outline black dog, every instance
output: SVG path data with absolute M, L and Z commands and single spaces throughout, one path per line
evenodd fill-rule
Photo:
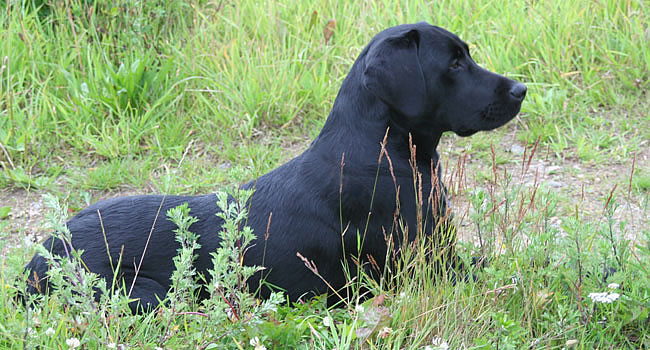
M 425 23 L 417 23 L 390 28 L 378 34 L 361 53 L 342 85 L 326 123 L 318 136 L 303 154 L 243 187 L 256 187 L 250 205 L 248 224 L 259 237 L 246 253 L 244 263 L 250 265 L 265 265 L 266 281 L 285 290 L 292 301 L 306 294 L 328 292 L 328 288 L 322 280 L 304 266 L 296 252 L 313 261 L 324 279 L 334 288 L 342 288 L 346 281 L 341 261 L 350 256 L 373 260 L 381 271 L 385 263 L 387 246 L 384 233 L 407 231 L 407 239 L 413 240 L 418 229 L 435 238 L 437 224 L 447 209 L 444 188 L 437 175 L 440 171 L 436 148 L 443 132 L 450 131 L 465 136 L 504 125 L 518 113 L 526 92 L 525 85 L 483 69 L 471 59 L 467 45 L 451 32 Z M 137 196 L 100 201 L 82 211 L 67 223 L 72 235 L 73 246 L 84 251 L 82 258 L 88 268 L 111 282 L 113 274 L 102 232 L 105 232 L 113 263 L 117 261 L 123 246 L 120 271 L 127 286 L 131 285 L 135 275 L 134 262 L 138 262 L 161 204 L 160 217 L 156 220 L 149 244 L 131 296 L 147 307 L 155 307 L 170 289 L 170 276 L 174 268 L 172 261 L 179 246 L 172 231 L 177 227 L 163 216 L 167 210 L 186 202 L 199 220 L 190 229 L 201 236 L 196 268 L 203 275 L 211 266 L 211 253 L 219 246 L 219 232 L 222 222 L 217 216 L 216 195 L 198 196 Z M 26 268 L 30 273 L 30 293 L 48 289 L 46 279 L 34 281 L 34 276 L 45 276 L 49 266 L 43 257 L 36 255 Z M 50 238 L 43 244 L 57 254 L 65 256 L 63 242 Z M 414 182 L 412 166 L 414 162 L 422 179 Z M 259 277 L 248 281 L 251 291 L 259 286 Z M 358 235 L 364 236 L 361 251 L 356 250 Z M 384 145 L 391 162 L 380 149 L 388 129 Z M 268 239 L 263 238 L 272 212 Z M 412 162 L 410 141 L 417 149 Z M 418 214 L 418 195 L 424 204 Z M 103 229 L 100 224 L 98 210 L 101 214 Z M 381 152 L 384 160 L 378 166 Z M 261 295 L 269 295 L 265 288 Z

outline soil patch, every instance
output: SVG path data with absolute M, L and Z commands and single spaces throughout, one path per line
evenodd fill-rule
M 570 158 L 560 161 L 552 157 L 547 157 L 539 152 L 533 157 L 527 171 L 522 175 L 522 160 L 525 152 L 530 153 L 511 135 L 502 139 L 496 152 L 510 152 L 513 159 L 521 160 L 497 165 L 497 171 L 503 173 L 504 169 L 512 175 L 513 185 L 535 186 L 540 184 L 562 193 L 568 201 L 559 203 L 560 213 L 565 214 L 574 213 L 577 205 L 580 213 L 586 220 L 593 221 L 604 220 L 603 207 L 615 185 L 618 208 L 614 215 L 617 222 L 626 222 L 626 238 L 633 239 L 644 229 L 650 226 L 648 192 L 628 191 L 632 162 L 595 165 L 584 165 L 579 160 Z M 8 233 L 6 248 L 30 245 L 43 240 L 49 232 L 44 214 L 48 210 L 45 206 L 42 191 L 18 189 L 0 189 L 0 206 L 9 206 L 12 210 L 7 218 L 0 220 L 0 232 Z M 451 137 L 444 138 L 439 148 L 442 152 L 442 160 L 448 164 L 446 174 L 458 173 L 458 159 L 464 156 L 465 162 L 464 188 L 471 189 L 485 186 L 485 179 L 479 179 L 477 174 L 493 171 L 491 162 L 462 152 Z M 470 208 L 467 191 L 459 191 L 452 196 L 452 204 L 462 240 L 474 240 L 474 233 L 468 217 Z M 150 193 L 151 188 L 147 187 L 140 191 L 134 189 L 92 193 L 95 199 Z M 645 149 L 637 154 L 635 169 L 650 169 L 650 150 Z M 298 154 L 309 145 L 306 141 L 304 144 L 293 143 L 286 150 L 285 155 L 288 160 Z M 561 223 L 561 216 L 553 219 L 555 224 Z

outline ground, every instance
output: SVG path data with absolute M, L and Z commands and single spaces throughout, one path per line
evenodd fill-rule
M 603 218 L 603 208 L 612 190 L 616 186 L 618 208 L 613 216 L 617 222 L 626 222 L 626 239 L 634 239 L 639 231 L 647 226 L 650 213 L 648 193 L 629 188 L 633 161 L 595 164 L 586 164 L 575 157 L 565 157 L 561 159 L 549 154 L 540 146 L 531 160 L 527 170 L 522 174 L 524 154 L 529 157 L 531 151 L 515 138 L 516 129 L 510 128 L 498 134 L 493 143 L 496 152 L 503 161 L 497 166 L 500 175 L 505 170 L 512 175 L 512 186 L 523 185 L 531 188 L 541 184 L 559 192 L 567 200 L 560 203 L 559 216 L 574 214 L 577 206 L 580 214 L 591 222 L 600 222 Z M 470 206 L 467 189 L 483 188 L 488 178 L 493 174 L 491 158 L 486 153 L 491 153 L 490 149 L 473 149 L 470 153 L 465 149 L 462 140 L 456 137 L 444 137 L 439 147 L 446 170 L 445 183 L 453 187 L 459 173 L 459 169 L 463 168 L 463 180 L 457 190 L 451 190 L 452 205 L 462 241 L 472 241 L 476 239 L 473 226 L 469 219 Z M 45 218 L 44 191 L 13 189 L 0 189 L 0 204 L 11 207 L 10 216 L 0 221 L 0 225 L 7 225 L 3 231 L 10 233 L 3 255 L 11 248 L 42 241 L 49 232 Z M 147 186 L 143 191 L 131 188 L 112 191 L 89 191 L 91 201 L 106 198 L 153 192 L 153 186 Z M 650 150 L 646 147 L 638 151 L 634 165 L 636 170 L 650 168 Z M 287 145 L 284 155 L 288 159 L 298 154 L 309 145 L 308 140 Z M 551 224 L 559 224 L 562 217 L 551 218 Z M 464 166 L 459 166 L 464 158 Z

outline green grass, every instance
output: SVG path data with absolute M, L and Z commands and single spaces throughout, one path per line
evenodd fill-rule
M 52 4 L 46 16 L 24 9 L 28 5 L 9 0 L 4 16 L 0 54 L 2 58 L 0 140 L 3 146 L 5 183 L 25 185 L 6 173 L 14 167 L 21 167 L 36 178 L 54 163 L 60 163 L 61 154 L 82 154 L 105 162 L 124 157 L 154 156 L 159 160 L 179 159 L 191 139 L 201 143 L 220 160 L 241 161 L 237 146 L 293 135 L 314 134 L 328 113 L 335 93 L 356 55 L 374 33 L 388 26 L 409 21 L 428 20 L 458 33 L 471 45 L 473 57 L 487 68 L 525 81 L 530 88 L 521 119 L 525 129 L 518 136 L 530 143 L 540 137 L 561 157 L 573 156 L 576 150 L 580 160 L 602 162 L 613 157 L 626 160 L 650 134 L 648 130 L 636 126 L 648 122 L 647 107 L 648 70 L 647 23 L 643 2 L 609 2 L 600 4 L 577 1 L 557 3 L 502 2 L 431 4 L 351 3 L 323 2 L 319 4 L 300 3 L 290 6 L 275 2 L 248 2 L 217 4 L 209 2 L 167 2 L 163 5 L 95 2 L 93 6 Z M 326 45 L 322 30 L 330 17 L 336 20 L 334 35 Z M 610 118 L 622 112 L 626 118 Z M 156 161 L 143 169 L 151 170 Z
M 474 181 L 453 187 L 453 195 L 470 203 L 467 215 L 455 208 L 472 233 L 471 239 L 489 242 L 481 250 L 492 257 L 491 266 L 480 272 L 480 282 L 464 284 L 433 283 L 432 270 L 416 255 L 389 286 L 373 287 L 388 296 L 384 303 L 361 312 L 350 308 L 327 310 L 321 302 L 278 309 L 227 342 L 232 348 L 252 348 L 248 341 L 256 336 L 269 348 L 302 347 L 335 348 L 425 348 L 438 336 L 454 347 L 513 348 L 561 348 L 577 339 L 577 348 L 631 348 L 649 346 L 650 277 L 646 261 L 650 260 L 648 149 L 650 134 L 650 44 L 650 8 L 641 0 L 498 1 L 279 1 L 166 1 L 0 0 L 0 189 L 58 194 L 74 209 L 112 193 L 204 193 L 226 185 L 237 185 L 269 171 L 304 149 L 323 124 L 340 85 L 356 56 L 375 33 L 391 25 L 424 20 L 455 32 L 470 45 L 472 56 L 481 66 L 525 82 L 529 89 L 520 116 L 501 130 L 464 139 L 449 135 L 453 147 L 440 151 L 452 165 L 465 154 L 472 157 L 465 176 Z M 126 316 L 117 311 L 122 321 L 101 325 L 102 318 L 88 319 L 67 310 L 56 298 L 35 313 L 13 304 L 14 284 L 33 249 L 4 246 L 27 232 L 12 227 L 14 208 L 0 202 L 0 236 L 4 253 L 0 267 L 0 339 L 0 347 L 67 347 L 64 340 L 76 336 L 90 348 L 112 342 L 154 348 L 169 325 L 174 330 L 165 344 L 170 347 L 201 343 L 213 331 L 231 326 L 185 315 L 174 318 Z M 580 186 L 568 181 L 562 190 L 540 188 L 538 192 L 503 177 L 503 168 L 520 169 L 522 156 L 506 152 L 515 140 L 530 147 L 540 139 L 535 158 L 561 165 L 562 182 L 592 168 L 585 180 L 587 193 L 595 192 L 592 205 L 581 198 Z M 620 268 L 611 280 L 622 284 L 621 298 L 613 304 L 593 304 L 587 296 L 591 292 L 608 290 L 597 274 L 603 263 Z M 392 332 L 382 338 L 376 330 L 364 342 L 356 331 L 377 326 L 375 313 Z M 615 184 L 614 212 L 602 211 Z M 323 32 L 330 19 L 336 22 L 331 39 L 326 42 Z M 480 253 L 473 244 L 463 243 L 462 256 Z M 321 322 L 327 314 L 335 321 L 327 327 Z M 500 177 L 494 182 L 493 156 Z M 621 213 L 629 212 L 638 219 L 636 223 Z M 522 213 L 519 202 L 531 204 Z M 56 335 L 44 335 L 51 326 Z

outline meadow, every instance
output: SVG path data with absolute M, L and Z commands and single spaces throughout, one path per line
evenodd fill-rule
M 490 1 L 339 1 L 197 0 L 179 1 L 0 0 L 0 331 L 0 348 L 290 349 L 395 349 L 650 348 L 650 123 L 650 9 L 644 0 Z M 103 198 L 144 193 L 195 194 L 231 189 L 280 165 L 306 148 L 324 123 L 340 85 L 358 54 L 374 34 L 390 26 L 423 20 L 453 31 L 469 44 L 473 59 L 483 67 L 526 83 L 529 91 L 519 116 L 501 129 L 464 138 L 447 133 L 439 147 L 459 235 L 459 255 L 468 262 L 475 256 L 486 256 L 489 263 L 471 270 L 477 280 L 452 283 L 427 264 L 423 246 L 415 246 L 401 258 L 391 276 L 377 283 L 363 276 L 350 284 L 375 292 L 368 301 L 360 297 L 338 308 L 327 308 L 323 297 L 290 306 L 277 300 L 261 302 L 230 280 L 247 276 L 235 257 L 224 252 L 221 268 L 232 273 L 221 280 L 238 299 L 235 308 L 225 297 L 198 303 L 192 296 L 197 282 L 191 271 L 192 237 L 186 210 L 170 213 L 185 244 L 177 259 L 178 273 L 166 306 L 147 315 L 130 315 L 125 297 L 116 294 L 97 302 L 86 296 L 101 285 L 77 263 L 63 263 L 53 272 L 61 291 L 39 299 L 36 308 L 25 307 L 17 297 L 25 288 L 23 268 L 42 240 L 82 207 Z

